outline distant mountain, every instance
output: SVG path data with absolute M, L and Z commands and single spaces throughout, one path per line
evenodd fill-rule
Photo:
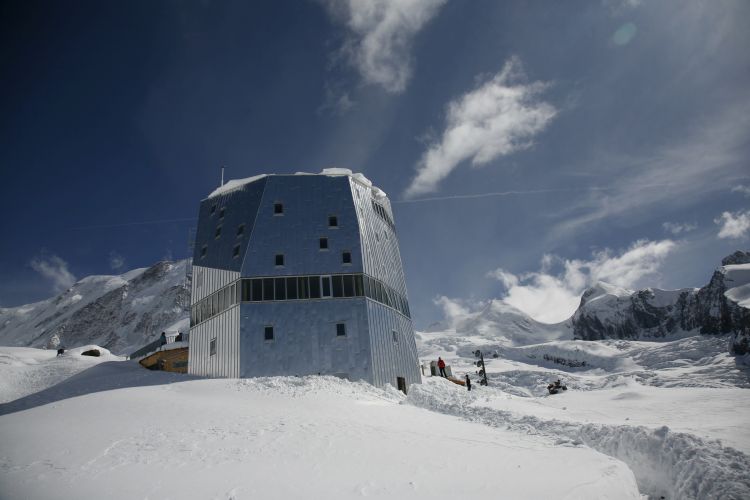
M 187 329 L 189 325 L 189 312 L 190 292 L 185 279 L 187 261 L 170 262 L 164 261 L 147 268 L 137 269 L 118 276 L 91 276 L 82 279 L 58 296 L 36 303 L 10 308 L 0 308 L 0 344 L 9 346 L 52 347 L 59 345 L 70 347 L 88 344 L 98 344 L 117 354 L 126 354 L 156 338 L 162 330 L 176 328 Z
M 733 349 L 738 355 L 747 353 L 750 334 L 750 252 L 738 251 L 722 260 L 722 266 L 715 271 L 709 283 L 701 288 L 689 288 L 671 291 L 652 288 L 635 291 L 623 289 L 601 282 L 586 291 L 581 298 L 581 303 L 571 319 L 575 339 L 596 340 L 608 338 L 631 339 L 657 339 L 685 333 L 716 334 L 734 333 Z
M 450 320 L 432 324 L 424 332 L 417 332 L 420 356 L 439 355 L 449 351 L 454 351 L 463 356 L 473 356 L 474 350 L 480 349 L 489 353 L 508 347 L 521 346 L 559 340 L 572 340 L 572 333 L 569 323 L 547 324 L 538 322 L 520 310 L 501 300 L 492 300 L 478 311 L 454 317 Z

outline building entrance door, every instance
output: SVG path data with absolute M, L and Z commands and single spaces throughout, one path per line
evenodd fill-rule
M 405 394 L 407 394 L 407 389 L 405 379 L 404 377 L 397 377 L 397 384 L 398 390 L 402 391 Z

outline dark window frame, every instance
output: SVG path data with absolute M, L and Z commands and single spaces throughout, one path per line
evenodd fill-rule
M 346 324 L 345 322 L 338 322 L 340 323 L 336 323 L 336 337 L 338 338 L 347 337 L 347 333 Z
M 350 251 L 343 251 L 342 254 L 342 264 L 345 265 L 352 265 L 352 252 Z
M 319 250 L 322 251 L 328 251 L 329 249 L 329 241 L 328 237 L 320 237 L 319 240 Z
M 274 262 L 275 267 L 284 267 L 285 265 L 285 254 L 281 253 L 279 254 L 275 254 Z
M 328 227 L 331 229 L 340 227 L 338 221 L 338 216 L 336 215 L 329 215 L 328 218 Z
M 236 244 L 233 248 L 233 258 L 238 258 L 240 255 L 241 244 Z
M 283 216 L 284 214 L 284 204 L 281 202 L 274 202 L 273 207 L 273 215 L 276 216 Z
M 217 337 L 214 337 L 210 340 L 209 345 L 209 356 L 213 356 L 216 355 L 217 351 Z
M 273 325 L 265 325 L 264 328 L 264 342 L 271 342 L 275 340 L 275 330 Z

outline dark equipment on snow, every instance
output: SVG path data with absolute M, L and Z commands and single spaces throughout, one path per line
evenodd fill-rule
M 486 373 L 486 369 L 483 354 L 480 350 L 475 351 L 475 356 L 481 358 L 476 362 L 476 366 L 481 368 L 477 373 L 481 378 L 479 382 L 480 385 L 486 386 L 488 385 L 488 381 Z
M 560 378 L 553 383 L 548 384 L 547 388 L 550 394 L 558 394 L 560 390 L 566 391 L 568 387 L 562 384 Z
M 58 349 L 57 350 L 57 355 L 58 357 L 64 354 L 65 350 L 64 348 L 60 348 Z

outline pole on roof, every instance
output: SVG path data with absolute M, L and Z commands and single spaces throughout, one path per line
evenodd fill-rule
M 221 186 L 225 185 L 224 184 L 224 176 L 225 166 L 222 166 L 221 169 Z

